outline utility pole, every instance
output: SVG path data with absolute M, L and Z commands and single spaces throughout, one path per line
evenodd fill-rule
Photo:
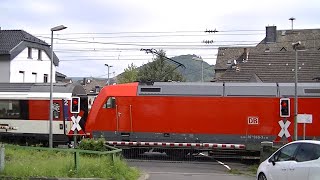
M 298 80 L 298 56 L 297 47 L 301 44 L 300 41 L 299 42 L 293 43 L 292 44 L 293 48 L 295 51 L 295 83 L 294 90 L 295 94 L 294 101 L 294 139 L 295 141 L 298 140 L 298 128 L 297 124 L 298 106 L 297 88 Z M 293 22 L 295 19 L 296 18 L 292 17 L 288 19 L 291 21 L 292 33 L 293 31 Z
M 292 32 L 293 30 L 293 21 L 296 20 L 294 17 L 292 17 L 288 19 L 291 21 Z
M 112 66 L 113 68 L 113 66 L 106 64 L 104 65 L 107 66 L 108 72 L 107 70 L 108 75 L 107 73 L 108 78 L 107 81 L 107 85 L 109 85 L 109 70 Z

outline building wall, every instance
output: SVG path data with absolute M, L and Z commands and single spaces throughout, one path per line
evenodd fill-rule
M 10 79 L 10 61 L 6 59 L 9 59 L 9 56 L 0 56 L 0 83 L 4 83 L 4 82 L 8 83 Z M 7 58 L 5 59 L 3 59 L 3 58 Z
M 43 83 L 45 74 L 47 74 L 48 80 L 47 82 L 50 82 L 50 62 L 51 62 L 48 55 L 43 51 L 41 51 L 41 59 L 38 59 L 38 49 L 32 48 L 32 57 L 28 59 L 28 48 L 25 48 L 21 53 L 12 60 L 11 59 L 10 72 L 10 82 L 13 83 L 23 82 L 30 83 L 35 82 L 39 83 Z M 55 66 L 54 65 L 53 68 L 54 75 L 56 70 Z M 53 82 L 55 82 L 55 76 L 53 76 Z

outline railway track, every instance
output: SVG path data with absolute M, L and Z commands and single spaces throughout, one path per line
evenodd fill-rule
M 166 153 L 152 152 L 139 153 L 139 154 L 135 153 L 131 153 L 131 154 L 125 151 L 124 150 L 123 156 L 127 161 L 142 162 L 149 161 L 147 162 L 156 161 L 154 162 L 160 161 L 170 163 L 181 163 L 206 164 L 221 163 L 221 161 L 226 162 L 240 162 L 246 164 L 254 164 L 259 162 L 259 157 L 232 155 L 210 155 L 203 153 L 197 153 L 189 154 L 183 157 L 179 156 L 168 156 Z

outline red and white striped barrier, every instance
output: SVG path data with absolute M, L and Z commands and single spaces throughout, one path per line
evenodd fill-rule
M 117 141 L 107 141 L 107 144 L 111 145 L 120 146 L 143 146 L 162 147 L 192 147 L 201 148 L 220 149 L 245 149 L 245 145 L 241 144 L 227 144 L 209 143 L 177 143 L 159 142 L 135 142 Z

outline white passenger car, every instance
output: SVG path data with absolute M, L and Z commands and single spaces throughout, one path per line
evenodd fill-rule
M 260 164 L 257 173 L 257 179 L 260 180 L 320 180 L 320 141 L 312 140 L 299 140 L 287 144 L 280 148 L 268 158 Z

